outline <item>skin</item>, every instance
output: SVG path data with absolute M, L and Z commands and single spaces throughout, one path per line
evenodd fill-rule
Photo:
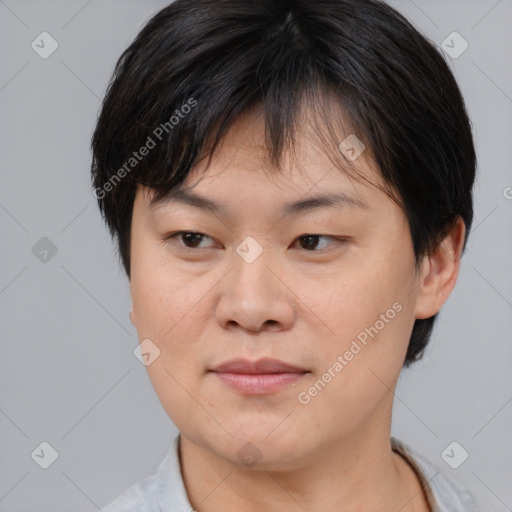
M 141 340 L 148 338 L 160 349 L 160 356 L 146 368 L 162 406 L 181 433 L 181 469 L 190 502 L 200 512 L 323 510 L 417 512 L 429 510 L 421 485 L 411 467 L 390 448 L 390 435 L 393 395 L 415 319 L 432 317 L 447 299 L 457 279 L 465 227 L 460 218 L 434 254 L 424 258 L 416 273 L 412 243 L 406 216 L 399 206 L 377 187 L 347 178 L 303 133 L 297 160 L 287 154 L 281 172 L 270 176 L 263 172 L 263 119 L 247 113 L 231 126 L 209 168 L 201 161 L 185 181 L 199 195 L 224 204 L 226 211 L 221 214 L 172 200 L 154 211 L 148 207 L 153 191 L 139 186 L 135 199 L 132 222 L 131 267 L 132 320 Z M 297 382 L 277 392 L 264 395 L 245 395 L 227 387 L 209 368 L 237 357 L 252 359 L 273 357 L 310 371 Z M 350 347 L 353 340 L 397 302 L 403 307 L 306 405 L 299 402 L 298 394 L 308 390 Z M 369 210 L 341 206 L 316 208 L 283 218 L 282 204 L 323 192 L 344 192 L 369 204 Z M 264 250 L 254 262 L 248 264 L 235 250 L 248 235 L 254 238 Z M 245 464 L 237 455 L 249 441 L 261 457 L 254 465 Z M 353 163 L 375 182 L 383 183 L 372 163 L 360 157 Z M 180 230 L 207 235 L 191 244 L 183 236 L 165 240 L 166 234 Z M 322 235 L 309 245 L 299 238 L 305 234 Z

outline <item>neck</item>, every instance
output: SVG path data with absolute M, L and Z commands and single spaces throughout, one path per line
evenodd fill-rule
M 262 510 L 283 512 L 301 510 L 337 510 L 347 512 L 365 511 L 394 512 L 414 512 L 414 504 L 411 499 L 416 492 L 414 479 L 407 472 L 407 463 L 391 450 L 389 429 L 379 432 L 378 436 L 368 437 L 365 431 L 361 430 L 336 442 L 319 446 L 311 456 L 293 462 L 293 467 L 282 470 L 245 468 L 180 435 L 180 452 L 183 478 L 191 504 L 197 512 L 258 512 Z

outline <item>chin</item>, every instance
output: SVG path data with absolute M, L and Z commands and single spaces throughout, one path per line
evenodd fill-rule
M 261 418 L 254 418 L 251 425 L 237 425 L 233 432 L 235 437 L 224 436 L 222 444 L 213 447 L 217 453 L 232 463 L 254 470 L 277 471 L 283 471 L 297 467 L 302 451 L 305 447 L 301 440 L 306 438 L 306 433 L 295 432 L 290 426 L 283 428 L 286 421 L 281 425 L 277 426 L 280 422 L 270 421 L 261 421 Z

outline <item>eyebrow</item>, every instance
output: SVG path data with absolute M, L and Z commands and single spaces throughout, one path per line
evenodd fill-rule
M 282 211 L 282 215 L 294 215 L 319 208 L 332 207 L 347 207 L 362 210 L 370 210 L 370 206 L 365 202 L 360 199 L 345 193 L 325 193 L 318 195 L 309 197 L 284 204 Z M 153 197 L 150 201 L 149 210 L 152 211 L 158 210 L 167 204 L 172 202 L 176 202 L 204 209 L 212 212 L 226 215 L 228 209 L 222 204 L 201 196 L 186 189 L 180 188 L 176 188 L 161 198 Z

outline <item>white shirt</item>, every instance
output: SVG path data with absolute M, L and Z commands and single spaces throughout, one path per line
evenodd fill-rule
M 181 474 L 179 454 L 179 445 L 180 433 L 172 441 L 168 452 L 159 465 L 155 473 L 138 481 L 131 486 L 120 496 L 103 508 L 103 512 L 193 512 L 194 510 L 189 501 Z M 416 472 L 425 490 L 428 502 L 433 512 L 478 512 L 473 497 L 461 484 L 445 475 L 434 465 L 398 439 L 391 437 L 392 449 L 404 457 Z

